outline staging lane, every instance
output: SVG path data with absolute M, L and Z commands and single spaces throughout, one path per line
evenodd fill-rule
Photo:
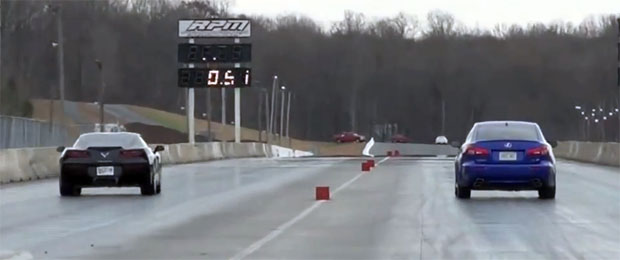
M 330 168 L 347 167 L 347 163 L 341 164 L 346 158 L 299 160 L 293 159 L 283 160 L 257 159 L 228 160 L 197 164 L 182 165 L 166 167 L 163 176 L 163 191 L 160 196 L 148 197 L 140 196 L 139 188 L 107 189 L 85 189 L 82 197 L 59 197 L 58 192 L 58 183 L 54 179 L 1 186 L 0 191 L 0 250 L 28 251 L 36 257 L 63 258 L 87 255 L 99 248 L 114 248 L 123 249 L 123 245 L 129 241 L 178 224 L 199 216 L 212 214 L 261 193 L 269 193 L 284 188 L 298 181 L 314 177 Z M 325 179 L 329 185 L 333 185 L 345 178 L 347 174 Z M 136 256 L 132 258 L 144 258 L 144 256 Z
M 618 259 L 620 244 L 620 176 L 617 169 L 563 161 L 558 164 L 558 195 L 555 201 L 538 201 L 536 192 L 473 192 L 471 201 L 456 200 L 452 193 L 453 177 L 452 160 L 391 159 L 342 190 L 335 199 L 323 204 L 248 255 L 247 259 L 388 259 L 477 259 L 481 258 L 520 259 L 552 258 L 559 259 L 583 258 L 598 259 Z M 46 191 L 34 189 L 29 198 L 21 190 L 0 201 L 0 243 L 4 248 L 7 236 L 12 249 L 27 249 L 38 257 L 64 258 L 203 259 L 225 259 L 237 254 L 263 238 L 313 204 L 313 186 L 325 184 L 335 188 L 357 176 L 360 168 L 358 159 L 311 159 L 269 160 L 253 159 L 167 167 L 163 196 L 152 198 L 137 196 L 88 196 L 55 203 L 41 209 L 35 200 L 42 200 L 42 204 L 58 201 L 56 186 L 43 182 Z M 63 219 L 53 214 L 58 207 L 65 209 L 62 214 L 72 212 L 71 204 L 88 208 L 86 216 Z M 29 214 L 51 211 L 45 218 L 33 218 L 18 222 L 19 214 L 6 216 L 7 210 L 17 208 Z M 72 233 L 65 233 L 61 242 L 49 241 L 52 235 L 63 234 L 59 227 L 75 226 Z M 142 222 L 134 219 L 146 219 L 152 212 L 156 215 L 154 223 Z M 3 195 L 14 188 L 25 188 L 35 184 L 20 185 L 1 191 Z M 41 241 L 34 243 L 36 234 L 42 234 Z M 174 179 L 169 171 L 179 174 Z M 15 234 L 27 230 L 22 237 Z M 27 225 L 31 221 L 35 221 L 34 227 Z M 41 252 L 48 249 L 48 256 Z

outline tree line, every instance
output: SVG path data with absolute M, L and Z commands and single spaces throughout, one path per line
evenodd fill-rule
M 344 19 L 327 29 L 308 17 L 288 15 L 275 18 L 253 17 L 253 87 L 242 91 L 243 125 L 257 129 L 259 100 L 263 89 L 270 89 L 273 76 L 278 75 L 282 84 L 294 93 L 291 114 L 291 136 L 322 141 L 341 131 L 352 130 L 371 136 L 376 125 L 397 124 L 400 132 L 419 142 L 429 142 L 441 133 L 451 139 L 463 139 L 474 122 L 486 120 L 526 120 L 539 122 L 549 138 L 564 140 L 584 139 L 586 120 L 574 107 L 603 108 L 606 113 L 619 106 L 616 78 L 616 51 L 617 27 L 614 15 L 589 18 L 577 25 L 563 22 L 548 24 L 498 25 L 491 29 L 467 28 L 449 13 L 434 11 L 422 18 L 403 14 L 381 19 L 370 19 L 359 13 L 347 12 Z M 177 87 L 177 20 L 181 18 L 246 17 L 242 14 L 230 14 L 227 1 L 196 1 L 176 3 L 163 0 L 56 1 L 27 1 L 1 0 L 2 36 L 0 114 L 27 114 L 29 108 L 23 101 L 32 98 L 58 98 L 57 49 L 51 43 L 57 41 L 56 15 L 61 15 L 64 43 L 66 98 L 76 101 L 96 102 L 101 76 L 106 85 L 105 102 L 143 105 L 179 113 L 185 101 L 185 90 Z M 620 139 L 618 114 L 603 122 L 601 114 L 601 123 L 590 123 L 589 138 L 600 141 L 604 130 L 606 140 Z M 206 90 L 197 90 L 196 116 L 206 112 Z M 213 120 L 219 120 L 220 90 L 212 89 Z M 232 119 L 232 90 L 227 98 L 228 118 Z M 445 127 L 442 133 L 442 103 L 445 103 Z M 96 58 L 104 65 L 100 73 L 95 62 Z M 52 12 L 56 6 L 63 12 Z

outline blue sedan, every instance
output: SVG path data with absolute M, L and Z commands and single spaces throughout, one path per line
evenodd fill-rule
M 556 142 L 547 143 L 540 128 L 537 123 L 514 121 L 490 121 L 476 123 L 469 133 L 464 143 L 460 147 L 460 152 L 455 161 L 455 196 L 462 199 L 471 198 L 471 190 L 504 190 L 508 191 L 531 190 L 537 190 L 541 199 L 555 199 L 556 182 L 555 178 L 556 174 L 555 159 L 551 148 L 556 146 Z

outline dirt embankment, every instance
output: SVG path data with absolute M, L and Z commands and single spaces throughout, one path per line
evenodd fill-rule
M 124 105 L 130 110 L 146 118 L 159 123 L 161 125 L 151 125 L 127 121 L 122 118 L 118 118 L 106 113 L 106 122 L 118 122 L 125 125 L 127 131 L 140 133 L 148 143 L 172 144 L 177 143 L 187 143 L 185 116 L 152 108 L 129 105 Z M 284 138 L 280 141 L 272 137 L 268 143 L 298 150 L 310 151 L 319 156 L 360 156 L 365 145 L 361 143 L 338 144 L 330 142 L 309 141 Z M 83 120 L 93 124 L 99 121 L 98 107 L 94 104 L 82 102 L 73 102 L 74 114 Z M 234 126 L 212 122 L 211 129 L 215 141 L 234 141 Z M 34 110 L 33 117 L 43 120 L 48 120 L 50 111 L 50 100 L 33 100 Z M 242 142 L 258 142 L 259 132 L 255 129 L 242 127 L 241 132 Z M 76 139 L 82 129 L 73 121 L 71 116 L 65 114 L 64 123 L 70 125 L 71 137 Z M 203 133 L 207 128 L 207 120 L 196 118 L 196 133 Z M 55 102 L 53 110 L 55 119 L 61 118 L 61 110 L 59 102 Z M 208 142 L 206 135 L 196 135 L 196 142 Z M 264 130 L 261 135 L 263 142 L 267 138 Z M 92 126 L 84 124 L 85 129 L 90 130 Z

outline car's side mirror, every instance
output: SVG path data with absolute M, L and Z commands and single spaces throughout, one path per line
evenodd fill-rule
M 556 140 L 552 140 L 547 142 L 551 145 L 552 148 L 554 148 L 558 146 L 558 142 Z
M 56 148 L 56 151 L 60 153 L 62 153 L 65 149 L 65 147 L 64 146 L 60 146 Z
M 459 141 L 452 141 L 450 144 L 451 146 L 456 148 L 460 148 L 461 144 Z
M 154 150 L 155 153 L 160 152 L 165 150 L 164 146 L 160 145 L 157 145 Z

